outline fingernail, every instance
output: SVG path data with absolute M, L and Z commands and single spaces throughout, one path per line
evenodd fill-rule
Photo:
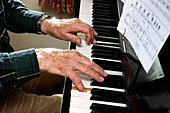
M 98 42 L 94 39 L 93 42 L 95 44 Z
M 105 77 L 107 77 L 107 73 L 105 71 L 104 73 Z
M 78 39 L 77 38 L 76 42 L 78 45 L 80 43 Z
M 95 32 L 95 36 L 98 36 L 98 34 L 99 33 Z
M 102 77 L 99 78 L 101 79 L 99 80 L 104 81 L 104 78 Z
M 87 92 L 86 88 L 85 90 L 84 88 L 83 92 Z

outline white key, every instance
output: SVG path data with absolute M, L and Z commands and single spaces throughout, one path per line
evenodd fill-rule
M 91 91 L 84 92 L 80 92 L 76 90 L 72 90 L 71 93 L 72 97 L 71 95 L 70 111 L 73 112 L 80 110 L 79 111 L 79 112 L 82 111 L 89 113 L 90 113 L 91 109 L 90 111 L 90 105 L 91 107 L 92 103 L 102 104 L 106 105 L 115 106 L 126 107 L 126 104 L 112 102 L 98 101 L 94 100 L 90 100 L 91 95 L 90 92 Z
M 92 103 L 98 103 L 108 105 L 117 106 L 126 107 L 126 104 L 123 104 L 111 102 L 98 101 L 90 100 L 90 95 L 91 97 L 90 91 L 84 92 L 80 92 L 77 90 L 71 90 L 71 94 L 70 109 L 70 113 L 89 113 L 91 112 L 90 107 Z M 92 25 L 92 10 L 93 12 L 92 5 L 93 5 L 92 0 L 81 0 L 80 6 L 80 10 L 79 19 L 84 22 L 90 25 Z M 82 39 L 82 44 L 76 46 L 76 50 L 91 60 L 96 59 L 113 61 L 122 62 L 118 60 L 107 59 L 101 58 L 92 58 L 91 55 L 92 55 L 91 52 L 92 45 L 87 45 L 85 41 L 85 34 L 79 33 L 78 32 L 78 36 Z M 112 88 L 96 86 L 91 86 L 91 79 L 89 76 L 82 74 L 78 74 L 80 77 L 82 81 L 85 88 L 95 88 L 109 90 L 114 91 L 125 92 L 125 90 L 124 89 Z M 122 72 L 117 71 L 105 70 L 109 75 L 118 76 L 123 76 Z M 107 42 L 97 41 L 97 43 L 115 44 L 120 45 L 117 43 L 111 42 Z M 113 39 L 114 37 L 99 36 L 99 37 L 104 38 Z M 105 47 L 111 48 L 115 48 L 119 49 L 119 47 L 113 47 L 102 45 Z M 73 87 L 76 87 L 74 86 L 76 85 L 72 84 Z M 117 37 L 114 38 L 117 39 Z M 99 46 L 101 46 L 100 44 Z
M 84 22 L 90 25 L 92 25 L 92 0 L 82 0 L 80 4 L 81 8 L 80 6 L 80 10 L 79 19 Z
M 109 90 L 114 91 L 125 92 L 125 89 L 114 88 L 106 87 L 97 86 L 93 86 L 89 85 L 91 84 L 91 78 L 89 76 L 82 74 L 78 74 L 80 77 L 85 88 L 95 88 Z M 115 75 L 115 74 L 112 76 L 123 76 L 121 74 L 119 75 Z M 74 83 L 73 85 L 72 83 L 72 87 L 75 87 Z M 113 72 L 111 71 L 105 71 L 108 72 Z M 118 72 L 117 74 L 119 74 Z

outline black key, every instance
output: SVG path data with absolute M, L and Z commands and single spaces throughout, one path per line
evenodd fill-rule
M 115 19 L 116 20 L 112 19 L 99 18 L 93 18 L 92 22 L 95 21 L 103 21 L 109 23 L 115 23 L 116 24 L 117 23 L 118 24 L 117 20 Z M 103 13 L 101 12 L 97 14 Z M 107 12 L 102 12 L 105 13 Z
M 123 76 L 115 75 L 108 74 L 108 76 L 104 78 L 104 81 L 99 83 L 106 84 L 108 86 L 114 84 L 118 84 L 120 86 L 124 86 L 125 82 Z M 95 83 L 95 81 L 92 77 L 92 83 L 94 81 Z
M 108 76 L 104 78 L 104 81 L 99 83 L 104 83 L 105 81 L 106 84 L 115 84 L 113 83 L 119 84 L 123 86 L 125 83 L 123 76 L 118 75 L 108 74 Z M 95 81 L 93 78 L 92 81 Z M 108 85 L 108 86 L 109 86 L 110 85 Z
M 117 12 L 116 8 L 112 7 L 108 7 L 99 5 L 94 5 L 92 6 L 93 12 L 92 10 L 93 13 L 91 14 L 95 14 L 95 12 L 98 13 L 96 12 L 100 13 L 100 11 L 103 12 L 112 13 L 114 15 L 118 15 L 118 10 Z
M 117 27 L 118 24 L 117 21 L 111 21 L 113 22 L 105 21 L 101 20 L 93 19 L 92 25 L 96 25 L 107 26 Z
M 112 57 L 116 60 L 121 60 L 122 56 L 120 51 L 117 49 L 119 51 L 114 51 L 114 52 L 106 50 L 94 49 L 94 51 L 93 49 L 91 53 L 94 54 L 99 55 L 97 54 L 106 55 L 111 55 L 111 57 Z M 98 57 L 96 56 L 94 55 L 94 57 Z M 115 48 L 115 50 L 116 50 L 116 49 Z
M 111 37 L 118 37 L 118 35 L 110 34 L 112 33 L 102 32 L 97 32 L 98 34 L 98 36 Z
M 92 79 L 91 85 L 95 86 L 108 87 L 113 88 L 117 88 L 124 89 L 125 87 L 125 82 L 122 76 L 110 75 L 111 76 L 107 75 L 109 76 L 105 77 L 103 82 L 97 82 L 96 80 Z
M 91 110 L 92 108 L 92 113 L 128 113 L 128 111 L 127 107 L 114 106 L 101 104 L 93 103 L 92 104 L 90 108 Z
M 119 32 L 115 27 L 111 26 L 104 26 L 100 25 L 96 25 L 92 27 L 98 32 L 102 32 L 100 33 L 105 32 L 113 34 L 116 34 L 118 38 L 119 36 Z
M 107 19 L 114 20 L 118 21 L 118 17 L 119 19 L 117 12 L 113 11 L 103 10 L 99 9 L 95 9 L 94 11 L 93 9 L 92 16 L 92 17 L 96 19 L 100 18 Z M 107 15 L 107 18 L 104 16 Z M 102 14 L 102 15 L 101 16 L 101 14 Z M 93 16 L 94 15 L 96 16 Z M 109 16 L 109 17 L 108 18 L 108 16 Z
M 99 3 L 106 4 L 110 4 L 117 5 L 117 1 L 115 0 L 93 0 L 93 3 Z
M 111 16 L 113 20 L 115 19 L 113 18 L 116 18 L 115 20 L 117 21 L 116 14 L 117 16 L 117 14 L 114 13 L 116 12 L 108 12 L 104 10 L 103 11 L 97 10 L 93 10 L 92 15 L 99 15 L 102 19 L 105 19 L 105 16 L 109 17 L 107 16 L 109 15 L 113 15 Z M 102 20 L 100 18 L 92 18 L 95 19 L 99 19 Z M 95 17 L 96 16 L 94 16 L 94 17 Z M 112 17 L 112 16 L 113 16 L 114 17 Z M 110 20 L 111 22 L 111 19 Z
M 125 103 L 125 105 L 127 101 L 125 92 L 121 92 L 108 90 L 94 88 L 91 90 L 92 97 L 91 95 L 90 100 L 94 100 L 101 101 L 110 102 L 121 103 Z
M 117 6 L 115 6 L 110 4 L 106 4 L 94 3 L 92 6 L 93 9 L 95 10 L 95 9 L 108 10 L 117 11 Z
M 110 59 L 117 60 L 121 60 L 121 56 L 117 54 L 112 55 L 114 54 L 107 54 L 94 52 L 94 54 L 92 51 L 92 56 L 90 57 L 101 58 Z
M 93 5 L 101 6 L 106 7 L 116 7 L 117 9 L 117 5 L 113 3 L 107 2 L 109 3 L 105 2 L 106 3 L 98 2 L 94 2 Z
M 107 47 L 97 46 L 96 45 L 92 47 L 92 52 L 90 53 L 99 54 L 112 55 L 112 57 L 115 57 L 113 58 L 117 59 L 121 58 L 122 55 L 120 49 L 114 48 L 109 48 Z
M 117 20 L 118 16 L 114 15 L 102 16 L 104 15 L 96 14 L 92 14 L 92 18 L 100 18 L 113 20 L 111 19 L 116 20 Z M 109 12 L 107 10 L 105 11 L 104 9 L 103 12 Z M 100 11 L 100 10 L 99 9 L 99 11 Z
M 106 70 L 120 71 L 122 72 L 123 70 L 122 63 L 120 62 L 107 61 L 103 60 L 93 59 L 93 61 L 101 67 Z
M 119 37 L 119 34 L 117 33 L 111 33 L 104 31 L 106 32 L 102 32 L 95 29 L 97 31 L 98 35 L 98 36 L 109 37 Z
M 113 34 L 108 32 L 99 32 L 96 30 L 99 36 L 114 37 L 118 37 L 118 35 L 117 34 Z
M 98 34 L 98 36 L 102 36 L 115 37 L 119 37 L 119 32 L 115 29 L 117 28 L 107 28 L 103 26 L 97 25 L 93 26 L 93 27 L 96 31 Z
M 92 48 L 90 49 L 95 50 L 101 50 L 102 51 L 103 50 L 107 52 L 108 52 L 108 51 L 113 53 L 114 54 L 118 54 L 116 55 L 120 54 L 121 56 L 121 52 L 119 48 L 114 48 L 102 46 L 97 46 L 99 45 L 94 44 Z
M 92 48 L 90 49 L 94 50 L 92 49 L 96 49 L 109 50 L 115 52 L 113 51 L 119 50 L 120 52 L 119 48 L 106 47 L 102 46 L 101 46 L 94 44 Z

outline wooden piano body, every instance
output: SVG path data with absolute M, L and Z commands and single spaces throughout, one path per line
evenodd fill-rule
M 120 40 L 122 55 L 122 59 L 124 67 L 124 71 L 126 87 L 126 91 L 128 103 L 128 112 L 131 113 L 166 113 L 170 112 L 170 78 L 169 74 L 170 70 L 170 54 L 169 48 L 170 40 L 167 40 L 150 70 L 147 74 L 142 67 L 133 50 L 133 49 L 126 38 L 123 39 L 125 40 Z M 65 78 L 65 84 L 63 92 L 63 97 L 62 104 L 61 113 L 69 113 L 70 102 L 70 98 L 71 94 L 70 92 L 72 88 L 72 83 L 70 79 L 69 78 Z M 75 0 L 74 17 L 79 18 L 80 0 Z M 123 4 L 120 0 L 117 0 L 118 9 L 119 13 L 119 17 L 121 15 Z M 70 49 L 75 49 L 76 47 L 75 43 L 70 43 Z

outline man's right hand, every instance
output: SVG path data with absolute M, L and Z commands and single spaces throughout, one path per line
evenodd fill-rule
M 44 19 L 43 23 L 42 21 L 41 31 L 49 35 L 58 39 L 69 41 L 71 41 L 75 43 L 80 45 L 81 43 L 81 38 L 76 35 L 73 34 L 76 32 L 80 32 L 85 34 L 86 35 L 86 39 L 85 40 L 87 44 L 96 43 L 96 41 L 92 35 L 92 33 L 95 37 L 96 36 L 98 35 L 96 31 L 92 28 L 93 27 L 83 22 L 79 19 L 78 18 L 64 19 L 57 19 L 55 17 L 48 19 Z
M 40 71 L 44 71 L 52 74 L 61 75 L 65 77 L 69 77 L 80 91 L 85 91 L 84 85 L 83 85 L 81 80 L 77 73 L 81 73 L 91 77 L 98 81 L 98 82 L 102 82 L 107 75 L 101 67 L 100 67 L 92 61 L 75 50 L 60 50 L 53 48 L 46 48 L 42 49 L 36 49 L 36 52 L 38 60 Z

